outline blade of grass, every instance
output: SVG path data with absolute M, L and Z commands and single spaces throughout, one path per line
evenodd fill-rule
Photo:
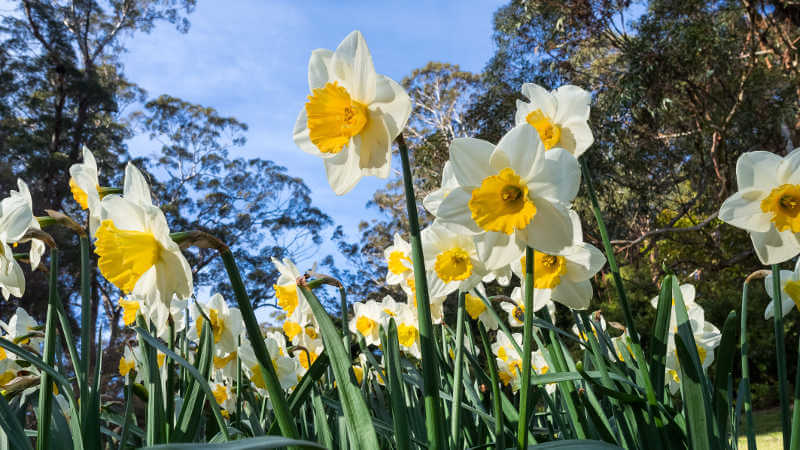
M 423 392 L 424 398 L 426 427 L 430 450 L 437 450 L 445 448 L 444 432 L 445 428 L 442 422 L 441 406 L 438 394 L 439 390 L 439 381 L 438 366 L 435 361 L 434 338 L 434 333 L 431 319 L 429 294 L 421 242 L 417 208 L 409 159 L 408 149 L 401 133 L 396 139 L 401 158 L 405 197 L 409 223 L 410 241 L 412 249 L 412 260 L 417 300 L 417 305 L 423 373 L 425 383 Z
M 463 392 L 462 379 L 462 368 L 463 362 L 464 340 L 465 312 L 465 292 L 459 292 L 458 297 L 458 303 L 456 325 L 455 357 L 454 364 L 453 399 L 451 414 L 451 438 L 454 443 L 454 448 L 460 449 L 462 446 L 461 405 L 462 401 L 461 397 Z
M 399 359 L 399 348 L 396 323 L 392 318 L 388 325 L 386 334 L 381 333 L 381 337 L 384 339 L 383 344 L 385 351 L 384 362 L 386 369 L 386 373 L 388 384 L 393 425 L 397 442 L 396 442 L 398 450 L 407 450 L 411 448 L 410 443 L 410 434 L 407 413 L 408 411 L 404 400 L 405 394 L 401 378 L 401 369 Z
M 534 307 L 533 303 L 534 263 L 534 252 L 532 248 L 527 246 L 525 252 L 524 307 L 527 314 L 524 314 L 523 333 L 523 340 L 522 367 L 520 393 L 520 403 L 519 412 L 520 418 L 518 423 L 517 438 L 517 445 L 520 450 L 527 448 L 528 444 L 528 433 L 527 431 L 530 405 L 529 405 L 531 369 L 532 337 L 533 332 L 532 325 Z
M 505 441 L 503 421 L 503 415 L 501 401 L 500 382 L 496 365 L 490 345 L 490 342 L 483 324 L 479 322 L 478 326 L 489 369 L 491 380 L 491 384 L 493 412 L 495 423 L 495 449 L 500 450 L 505 449 Z M 525 433 L 527 436 L 527 427 L 525 427 Z
M 716 372 L 712 402 L 716 411 L 716 417 L 721 436 L 726 438 L 728 434 L 731 406 L 728 401 L 729 397 L 729 376 L 733 369 L 733 365 L 736 348 L 736 328 L 737 316 L 735 312 L 731 310 L 723 326 L 721 342 L 717 351 Z
M 349 354 L 344 347 L 342 339 L 330 317 L 317 298 L 307 286 L 298 285 L 301 291 L 307 300 L 318 323 L 325 347 L 330 356 L 331 364 L 337 384 L 337 390 L 350 434 L 356 447 L 365 449 L 374 449 L 379 447 L 369 411 L 358 387 L 352 382 L 350 377 L 351 367 Z
M 58 268 L 59 250 L 52 248 L 50 255 L 49 290 L 44 342 L 43 359 L 44 364 L 54 368 L 55 341 L 56 337 L 56 313 Z M 36 449 L 41 450 L 46 449 L 50 444 L 50 427 L 52 411 L 53 389 L 53 382 L 49 374 L 46 372 L 41 374 L 40 382 L 38 408 Z

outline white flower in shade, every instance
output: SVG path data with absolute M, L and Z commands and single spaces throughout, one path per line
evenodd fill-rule
M 298 378 L 299 367 L 296 360 L 285 354 L 285 348 L 280 345 L 281 341 L 277 340 L 277 336 L 270 334 L 265 339 L 265 344 L 272 360 L 273 367 L 283 390 L 290 390 L 297 384 L 299 377 Z M 266 382 L 259 363 L 249 340 L 243 340 L 242 344 L 239 349 L 242 366 L 249 379 L 262 395 L 266 395 Z
M 23 271 L 15 259 L 12 248 L 9 244 L 15 244 L 23 237 L 34 219 L 31 203 L 31 198 L 27 185 L 19 178 L 17 182 L 19 191 L 11 190 L 9 196 L 0 201 L 0 292 L 7 301 L 10 296 L 21 297 L 25 291 L 25 280 Z
M 614 347 L 614 351 L 620 361 L 624 361 L 629 358 L 633 361 L 635 359 L 633 355 L 633 350 L 630 343 L 630 338 L 627 330 L 621 335 L 610 339 Z
M 742 154 L 738 159 L 736 168 L 738 192 L 725 200 L 719 211 L 719 218 L 726 223 L 748 231 L 760 262 L 766 265 L 775 264 L 788 260 L 800 253 L 800 242 L 798 238 L 800 231 L 800 154 L 799 147 L 783 158 L 776 154 L 764 151 L 755 151 Z
M 174 295 L 184 300 L 191 295 L 193 283 L 191 270 L 179 246 L 172 240 L 166 219 L 162 211 L 153 205 L 148 184 L 139 170 L 129 163 L 126 168 L 123 195 L 108 195 L 101 201 L 101 223 L 95 235 L 95 252 L 99 256 L 98 267 L 103 276 L 126 294 L 133 294 L 149 302 L 160 301 L 166 305 L 170 304 Z
M 497 329 L 499 325 L 494 315 L 489 310 L 487 306 L 479 296 L 467 293 L 464 300 L 465 305 L 465 310 L 472 320 L 480 320 L 481 322 L 487 330 L 492 330 Z
M 222 415 L 228 418 L 229 416 L 229 411 L 235 410 L 236 402 L 236 397 L 230 385 L 223 383 L 210 383 L 210 388 L 215 399 L 221 410 Z
M 506 287 L 510 285 L 511 281 L 512 273 L 510 265 L 507 265 L 492 271 L 487 271 L 487 274 L 483 277 L 482 282 L 486 284 L 496 281 L 500 285 Z
M 186 309 L 188 306 L 188 300 L 182 300 L 174 297 L 168 308 L 162 301 L 149 302 L 145 299 L 138 300 L 135 296 L 130 296 L 126 299 L 121 299 L 120 304 L 123 309 L 123 320 L 126 325 L 130 325 L 135 319 L 136 314 L 140 312 L 147 322 L 151 323 L 155 328 L 157 337 L 167 341 L 170 334 L 169 320 L 172 319 L 173 323 L 174 332 L 178 333 L 186 328 Z
M 513 303 L 507 301 L 501 302 L 501 308 L 508 313 L 508 324 L 513 328 L 523 327 L 524 323 L 525 310 L 524 299 L 524 293 L 522 287 L 515 287 L 512 292 L 510 297 Z M 550 300 L 549 296 L 543 295 L 534 290 L 533 305 L 535 313 L 546 307 L 551 318 L 551 321 L 555 322 L 555 304 Z
M 409 308 L 402 308 L 398 310 L 398 316 L 394 318 L 397 325 L 397 331 L 399 346 L 402 351 L 417 359 L 421 359 L 420 346 L 420 342 L 419 327 L 416 310 Z
M 780 270 L 780 286 L 781 300 L 782 316 L 786 316 L 795 307 L 800 310 L 800 260 L 799 258 L 793 271 Z M 764 316 L 766 320 L 774 317 L 775 299 L 773 287 L 773 276 L 771 272 L 765 277 L 764 282 L 765 289 L 770 298 L 770 301 L 765 310 Z
M 446 161 L 443 168 L 441 184 L 440 188 L 429 193 L 423 200 L 423 207 L 435 216 L 437 216 L 438 208 L 447 196 L 454 190 L 459 187 L 459 185 L 454 173 L 451 161 Z
M 522 93 L 530 102 L 517 101 L 517 109 L 515 119 L 516 125 L 528 124 L 536 130 L 541 138 L 547 150 L 558 147 L 567 150 L 577 158 L 587 150 L 593 143 L 593 136 L 588 124 L 590 110 L 591 94 L 585 90 L 573 85 L 564 85 L 551 92 L 540 86 L 530 83 L 525 83 L 522 87 Z
M 140 353 L 139 347 L 136 347 L 136 350 L 132 350 L 131 345 L 125 345 L 123 353 L 118 364 L 118 371 L 121 376 L 127 377 L 132 370 L 137 372 L 137 379 L 141 375 L 137 369 L 137 363 L 142 360 Z
M 694 286 L 688 283 L 682 284 L 679 288 L 681 293 L 681 297 L 687 310 L 687 311 L 693 308 L 696 304 L 695 300 L 696 296 L 696 290 Z M 659 296 L 654 296 L 656 297 L 651 298 L 651 304 L 654 308 L 658 307 Z M 672 302 L 673 311 L 672 309 L 671 317 L 675 317 L 674 306 L 675 308 L 675 300 L 673 297 Z
M 583 341 L 588 342 L 588 337 L 585 331 L 591 331 L 595 338 L 595 339 L 600 340 L 597 330 L 598 327 L 604 333 L 607 327 L 607 323 L 600 311 L 595 311 L 590 316 L 590 320 L 594 323 L 588 324 L 584 331 L 583 322 L 581 322 L 581 326 L 580 328 L 576 322 L 572 327 L 572 332 L 576 335 Z
M 313 51 L 309 63 L 308 80 L 311 93 L 295 124 L 293 135 L 295 143 L 305 152 L 323 158 L 329 183 L 336 194 L 341 195 L 350 191 L 363 176 L 388 177 L 390 170 L 392 142 L 405 126 L 411 111 L 411 102 L 405 90 L 396 82 L 375 72 L 371 55 L 361 32 L 354 31 L 345 38 L 335 51 L 320 49 Z
M 278 270 L 280 275 L 277 281 L 273 286 L 277 300 L 277 304 L 286 314 L 283 325 L 284 331 L 289 338 L 293 343 L 297 344 L 296 339 L 304 328 L 308 326 L 316 328 L 317 324 L 310 306 L 302 293 L 297 286 L 297 279 L 303 275 L 296 266 L 290 259 L 286 258 L 281 261 L 273 257 L 272 262 Z
M 220 354 L 226 354 L 237 350 L 239 337 L 243 335 L 243 319 L 238 308 L 228 306 L 220 294 L 214 294 L 207 304 L 192 303 L 190 312 L 196 326 L 189 329 L 187 336 L 190 340 L 197 342 L 202 332 L 205 320 L 199 309 L 207 316 L 212 331 L 215 349 Z
M 101 220 L 101 199 L 99 191 L 99 183 L 97 163 L 92 153 L 85 145 L 82 150 L 83 158 L 83 163 L 74 164 L 69 168 L 70 176 L 69 185 L 75 201 L 80 205 L 82 209 L 89 211 L 89 222 L 91 235 L 94 236 L 96 231 L 100 224 Z
M 364 303 L 357 303 L 353 304 L 353 317 L 349 324 L 350 331 L 363 336 L 367 345 L 380 345 L 380 333 L 379 335 L 380 326 L 386 313 L 383 312 L 383 305 L 373 300 L 370 300 Z
M 38 322 L 32 317 L 21 307 L 17 307 L 16 311 L 7 324 L 0 320 L 0 326 L 5 333 L 4 338 L 21 346 L 27 346 L 34 349 L 38 352 L 39 348 L 43 341 L 44 335 L 42 328 Z M 14 361 L 20 358 L 11 352 L 4 352 L 6 356 Z
M 720 344 L 721 338 L 721 333 L 718 328 L 709 322 L 704 321 L 704 311 L 698 304 L 688 311 L 689 319 L 689 324 L 692 331 L 697 348 L 697 352 L 704 371 L 708 369 L 713 362 L 714 358 L 714 349 Z M 675 339 L 679 339 L 676 330 L 671 328 L 668 337 L 666 358 L 665 363 L 666 377 L 669 383 L 670 392 L 674 394 L 679 390 L 680 384 L 680 362 L 678 358 Z
M 395 233 L 393 244 L 384 250 L 384 254 L 387 264 L 387 276 L 386 283 L 392 285 L 399 284 L 406 280 L 409 276 L 413 276 L 413 267 L 411 257 L 412 257 L 410 244 L 406 241 L 397 233 Z
M 506 362 L 517 360 L 521 360 L 521 357 L 514 344 L 511 339 L 513 339 L 521 350 L 523 347 L 522 338 L 522 334 L 514 332 L 510 338 L 504 333 L 498 333 L 495 341 L 491 347 L 493 353 L 497 358 Z
M 413 273 L 408 275 L 400 285 L 401 288 L 407 296 L 408 304 L 413 307 L 413 311 L 416 313 L 417 304 L 416 285 Z M 440 324 L 443 319 L 443 305 L 446 299 L 446 296 L 431 296 L 429 300 L 431 319 L 433 324 Z M 436 275 L 429 270 L 427 270 L 426 278 L 429 283 L 429 287 L 428 291 L 431 293 L 433 292 L 431 280 L 435 279 Z
M 593 294 L 593 290 L 590 280 L 603 266 L 607 260 L 601 251 L 592 245 L 579 240 L 566 248 L 560 255 L 548 254 L 538 251 L 534 251 L 534 280 L 535 302 L 540 305 L 551 299 L 573 309 L 586 309 L 589 305 Z M 579 239 L 583 236 L 580 221 L 575 211 L 570 211 L 571 224 L 574 236 Z M 511 266 L 513 271 L 523 280 L 525 279 L 525 256 L 518 260 L 514 261 Z
M 294 350 L 294 359 L 298 362 L 300 367 L 298 369 L 301 375 L 305 374 L 307 370 L 311 367 L 318 357 L 324 350 L 324 342 L 314 328 L 310 327 L 306 327 L 304 332 L 300 334 L 295 345 L 302 348 Z
M 536 131 L 527 125 L 514 127 L 501 139 L 496 148 L 490 142 L 469 138 L 454 139 L 450 147 L 450 159 L 459 187 L 449 193 L 437 210 L 437 218 L 444 222 L 458 225 L 475 234 L 475 245 L 487 270 L 496 270 L 520 258 L 527 246 L 543 252 L 559 254 L 574 242 L 573 230 L 567 207 L 577 193 L 579 182 L 579 171 L 576 159 L 562 148 L 546 152 Z
M 468 291 L 480 283 L 486 272 L 475 247 L 472 235 L 458 232 L 437 221 L 422 230 L 421 235 L 423 253 L 425 257 L 425 266 L 433 270 L 433 277 L 427 277 L 429 285 L 429 292 L 432 297 L 444 297 L 457 290 Z

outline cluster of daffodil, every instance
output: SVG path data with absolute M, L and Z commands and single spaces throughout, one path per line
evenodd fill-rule
M 653 304 L 662 320 L 663 353 L 643 354 L 596 201 L 592 198 L 628 328 L 605 320 L 599 310 L 586 316 L 594 294 L 591 281 L 607 262 L 605 254 L 584 240 L 581 219 L 572 207 L 581 182 L 580 156 L 594 143 L 589 123 L 591 93 L 570 84 L 551 91 L 534 84 L 523 84 L 513 126 L 496 144 L 469 137 L 453 138 L 439 187 L 426 195 L 422 204 L 435 220 L 419 231 L 407 152 L 401 133 L 413 109 L 409 96 L 398 83 L 376 72 L 363 35 L 354 31 L 334 50 L 312 51 L 308 71 L 310 94 L 296 121 L 292 137 L 302 150 L 322 158 L 330 186 L 340 196 L 352 190 L 363 176 L 389 177 L 394 140 L 400 145 L 411 229 L 407 240 L 398 233 L 385 252 L 387 285 L 398 286 L 405 297 L 355 302 L 349 314 L 342 285 L 333 279 L 343 297 L 341 336 L 313 293 L 314 273 L 302 273 L 290 259 L 271 260 L 280 275 L 273 287 L 277 306 L 283 312 L 281 328 L 260 329 L 229 249 L 222 244 L 213 246 L 221 255 L 239 307 L 233 307 L 218 293 L 205 302 L 194 301 L 193 272 L 181 248 L 183 238 L 171 233 L 164 213 L 154 204 L 146 177 L 132 164 L 126 165 L 122 190 L 101 187 L 96 160 L 89 149 L 83 149 L 83 162 L 70 167 L 69 187 L 76 202 L 88 213 L 88 233 L 76 224 L 86 261 L 91 239 L 101 275 L 121 292 L 122 321 L 139 335 L 138 343 L 126 342 L 117 369 L 129 386 L 139 383 L 148 389 L 148 417 L 166 419 L 169 425 L 147 423 L 143 443 L 169 442 L 170 436 L 191 442 L 200 434 L 194 419 L 175 409 L 175 392 L 191 414 L 201 414 L 207 399 L 221 437 L 227 440 L 234 426 L 264 435 L 268 408 L 274 411 L 272 426 L 289 438 L 333 436 L 326 423 L 320 431 L 297 433 L 295 414 L 325 421 L 326 405 L 319 395 L 338 391 L 341 415 L 338 442 L 372 449 L 376 444 L 374 420 L 391 420 L 395 434 L 410 427 L 395 417 L 415 411 L 413 404 L 424 397 L 426 439 L 431 448 L 448 448 L 438 430 L 439 389 L 452 388 L 451 445 L 463 448 L 461 390 L 474 384 L 472 410 L 484 409 L 477 385 L 461 377 L 492 380 L 493 416 L 483 411 L 470 421 L 475 427 L 492 425 L 497 447 L 503 448 L 503 417 L 517 415 L 519 448 L 526 448 L 532 419 L 550 440 L 562 434 L 551 427 L 570 416 L 575 437 L 586 437 L 574 401 L 589 411 L 598 436 L 622 444 L 637 434 L 620 428 L 675 423 L 673 399 L 652 391 L 654 382 L 639 387 L 655 363 L 662 391 L 682 395 L 688 411 L 695 397 L 709 396 L 710 381 L 687 385 L 686 378 L 704 378 L 722 342 L 729 357 L 735 341 L 708 321 L 695 299 L 695 288 L 670 276 Z M 749 231 L 759 260 L 774 267 L 764 281 L 772 300 L 764 315 L 779 322 L 794 304 L 800 309 L 800 260 L 793 271 L 780 271 L 776 265 L 800 254 L 800 148 L 784 158 L 765 152 L 746 153 L 738 160 L 737 173 L 740 191 L 723 203 L 719 219 Z M 50 376 L 66 387 L 71 383 L 45 366 L 54 365 L 55 313 L 48 309 L 48 326 L 38 325 L 21 307 L 7 324 L 0 321 L 0 388 L 24 397 L 38 389 L 44 406 Z M 26 283 L 19 259 L 38 267 L 47 245 L 26 184 L 19 179 L 18 188 L 0 202 L 0 290 L 5 298 L 23 296 Z M 80 358 L 73 342 L 67 342 L 83 405 L 99 399 L 88 386 L 88 342 L 83 341 Z M 71 392 L 57 393 L 54 398 L 72 426 L 88 419 Z M 391 397 L 392 414 L 373 417 L 362 396 L 366 391 Z M 549 412 L 534 419 L 530 414 L 527 385 L 541 385 Z M 572 335 L 555 328 L 557 303 L 569 309 L 576 321 Z M 707 428 L 683 418 L 684 429 L 673 428 L 682 447 Z M 595 375 L 573 360 L 558 334 L 574 341 Z M 458 299 L 456 333 L 445 322 L 446 299 Z M 198 382 L 191 387 L 174 385 L 178 364 Z M 453 372 L 452 384 L 430 379 L 440 365 Z M 601 405 L 592 389 L 597 384 L 614 400 Z M 49 308 L 60 306 L 53 270 Z M 14 254 L 12 248 L 30 241 L 28 255 Z M 419 391 L 402 387 L 416 380 L 415 373 L 423 377 Z M 63 311 L 59 311 L 64 336 L 72 335 Z M 500 390 L 519 395 L 518 410 Z M 433 355 L 439 331 L 446 351 Z M 645 404 L 650 423 L 636 421 Z M 464 352 L 475 370 L 461 370 Z M 484 352 L 471 333 L 476 322 Z M 688 344 L 692 361 L 678 360 Z M 299 407 L 309 395 L 313 413 Z M 487 376 L 477 357 L 482 355 L 490 369 Z M 783 337 L 776 326 L 780 362 Z M 726 428 L 729 414 L 714 418 Z M 486 295 L 491 289 L 507 291 L 508 295 Z M 88 271 L 80 275 L 88 292 Z M 128 430 L 128 410 L 120 428 Z M 360 351 L 353 351 L 352 333 Z M 611 327 L 622 331 L 611 338 Z M 2 418 L 7 404 L 0 400 Z M 89 294 L 81 293 L 84 307 Z

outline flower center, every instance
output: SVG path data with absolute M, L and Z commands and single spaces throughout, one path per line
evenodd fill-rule
M 473 320 L 477 320 L 478 317 L 486 310 L 486 306 L 481 299 L 477 297 L 470 294 L 465 294 L 465 307 L 467 312 Z
M 149 232 L 126 230 L 119 230 L 112 221 L 107 219 L 103 221 L 96 233 L 95 253 L 99 256 L 98 266 L 103 276 L 126 294 L 131 293 L 140 277 L 152 267 L 159 259 L 161 248 L 154 235 Z
M 412 325 L 400 324 L 398 327 L 398 340 L 400 345 L 404 347 L 409 348 L 413 346 L 417 339 L 418 333 L 417 328 Z
M 129 361 L 122 357 L 121 356 L 119 363 L 118 369 L 121 376 L 125 377 L 135 367 L 135 363 L 133 360 Z
M 222 369 L 228 365 L 231 361 L 235 359 L 237 355 L 236 350 L 223 357 L 219 357 L 215 356 L 213 358 L 214 367 L 217 369 Z
M 553 123 L 548 117 L 544 115 L 540 109 L 538 109 L 528 114 L 526 118 L 527 123 L 528 123 L 536 129 L 541 139 L 546 150 L 549 150 L 558 144 L 561 136 L 561 127 Z
M 360 133 L 367 123 L 367 109 L 365 105 L 352 99 L 346 89 L 334 82 L 313 90 L 305 106 L 308 119 L 307 124 L 310 140 L 322 153 L 338 153 L 349 142 L 350 138 Z
M 560 277 L 566 273 L 566 261 L 564 257 L 545 254 L 537 251 L 534 251 L 534 287 L 537 289 L 552 289 L 560 284 Z M 521 264 L 523 275 L 525 274 L 526 261 L 524 255 L 521 259 Z
M 400 275 L 411 270 L 408 265 L 412 263 L 410 258 L 402 251 L 394 251 L 390 253 L 388 261 L 388 270 L 394 274 Z M 408 264 L 407 266 L 406 261 Z
M 135 320 L 140 306 L 139 302 L 135 300 L 129 300 L 129 301 L 120 298 L 119 303 L 123 310 L 123 321 L 126 326 L 130 326 Z
M 215 399 L 218 404 L 222 404 L 228 399 L 227 390 L 224 385 L 218 384 L 212 392 Z
M 773 216 L 771 220 L 775 225 L 779 233 L 789 228 L 794 233 L 800 232 L 800 185 L 784 184 L 772 190 L 768 196 L 761 203 L 761 210 L 766 213 L 772 212 Z
M 252 375 L 251 380 L 255 386 L 261 389 L 266 389 L 266 384 L 263 377 L 260 364 L 256 364 L 251 367 Z
M 439 254 L 436 259 L 434 268 L 437 274 L 444 282 L 459 281 L 467 279 L 472 273 L 473 266 L 468 253 L 459 247 L 455 247 Z
M 75 178 L 70 178 L 69 182 L 69 186 L 74 199 L 84 210 L 88 209 L 88 197 L 87 193 L 82 190 L 77 184 L 74 179 Z
M 298 305 L 298 297 L 296 284 L 290 284 L 280 285 L 273 285 L 276 295 L 278 305 L 290 315 L 294 312 Z
M 479 188 L 473 190 L 468 205 L 473 219 L 483 230 L 488 231 L 502 232 L 511 235 L 515 230 L 524 229 L 530 222 L 536 213 L 536 208 L 534 204 L 528 197 L 528 188 L 511 168 L 505 168 L 496 175 L 486 177 Z
M 524 314 L 525 312 L 524 305 L 518 305 L 513 309 L 512 313 L 515 319 L 516 319 L 521 322 L 524 322 Z
M 390 309 L 388 308 L 384 308 L 383 311 L 386 314 L 392 317 L 396 317 L 396 313 Z
M 364 336 L 370 336 L 377 327 L 377 323 L 373 320 L 365 316 L 362 316 L 357 319 L 356 326 L 357 330 Z
M 299 357 L 299 361 L 302 367 L 307 370 L 310 366 L 317 359 L 318 355 L 311 351 L 305 352 L 307 351 L 301 351 Z

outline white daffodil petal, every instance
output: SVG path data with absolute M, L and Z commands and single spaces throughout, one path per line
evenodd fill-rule
M 742 154 L 737 161 L 736 172 L 737 177 L 738 189 L 742 190 L 753 187 L 754 188 L 774 185 L 776 180 L 775 177 L 779 166 L 782 160 L 780 156 L 770 152 L 762 151 L 755 151 Z
M 800 243 L 798 243 L 797 237 L 788 230 L 779 233 L 774 227 L 766 232 L 749 232 L 757 255 L 762 264 L 766 265 L 777 264 L 790 259 L 800 253 Z
M 303 108 L 298 115 L 293 130 L 293 140 L 298 147 L 305 152 L 312 155 L 324 158 L 330 158 L 335 156 L 335 154 L 329 153 L 323 153 L 319 151 L 318 147 L 311 142 L 310 137 L 310 133 L 307 125 L 308 119 L 305 108 Z
M 605 255 L 598 249 L 589 243 L 581 242 L 574 245 L 565 256 L 567 268 L 565 278 L 571 281 L 576 282 L 587 280 L 594 276 L 606 263 Z
M 538 196 L 567 204 L 571 203 L 577 194 L 580 183 L 580 170 L 576 158 L 568 152 L 559 148 L 555 148 L 546 152 L 543 162 L 539 167 L 536 173 L 532 175 L 527 183 L 530 190 Z
M 452 162 L 453 172 L 460 186 L 465 187 L 478 187 L 486 177 L 494 174 L 490 169 L 490 159 L 495 147 L 490 143 L 483 140 L 471 138 L 457 138 L 452 141 L 449 149 L 450 161 Z
M 475 237 L 475 244 L 480 258 L 488 270 L 496 270 L 508 265 L 513 261 L 521 258 L 524 252 L 524 244 L 517 239 L 517 234 L 511 235 L 498 232 L 486 232 Z
M 344 149 L 331 158 L 327 158 L 323 160 L 328 180 L 331 187 L 337 195 L 343 195 L 353 189 L 363 176 L 359 165 L 360 157 L 349 145 Z
M 471 194 L 462 188 L 459 188 L 452 191 L 442 202 L 438 209 L 437 214 L 438 219 L 450 223 L 456 224 L 473 233 L 478 233 L 482 231 L 472 218 L 472 213 L 469 208 L 468 204 L 471 198 Z
M 153 206 L 149 186 L 142 173 L 132 163 L 128 163 L 125 172 L 123 192 L 124 197 L 128 200 L 141 205 Z
M 146 226 L 146 221 L 145 212 L 143 208 L 125 198 L 115 195 L 109 195 L 103 199 L 102 203 L 101 216 L 102 220 L 112 220 L 117 228 L 123 230 L 143 230 Z
M 492 153 L 490 160 L 490 165 L 495 172 L 499 172 L 505 168 L 510 167 L 521 177 L 524 182 L 528 182 L 536 172 L 541 171 L 542 167 L 541 161 L 545 155 L 545 150 L 537 131 L 531 126 L 525 124 L 516 126 L 502 137 L 496 148 Z
M 572 309 L 580 310 L 588 308 L 593 294 L 592 287 L 590 281 L 586 280 L 578 282 L 571 282 L 564 279 L 559 285 L 554 288 L 552 294 L 552 300 L 556 301 Z
M 383 75 L 377 75 L 377 89 L 375 98 L 372 106 L 378 108 L 383 114 L 390 141 L 394 140 L 405 127 L 411 112 L 411 102 L 409 96 L 400 84 L 389 78 Z
M 790 298 L 784 298 L 781 303 L 782 307 L 782 316 L 784 317 L 796 307 L 794 301 Z M 764 316 L 765 320 L 768 320 L 774 318 L 775 312 L 774 313 L 775 301 L 771 300 L 767 306 L 765 310 Z
M 308 78 L 309 88 L 312 90 L 324 87 L 331 79 L 330 69 L 333 52 L 327 49 L 317 49 L 313 51 L 309 60 L 308 69 Z
M 353 137 L 353 147 L 360 149 L 359 162 L 359 167 L 362 172 L 362 176 L 367 175 L 375 176 L 381 178 L 387 178 L 390 170 L 391 154 L 391 139 L 381 113 L 379 111 L 369 110 L 369 119 L 364 129 L 361 133 Z
M 749 231 L 760 232 L 764 233 L 775 227 L 771 225 L 772 214 L 763 212 L 761 208 L 761 202 L 767 193 L 758 188 L 746 188 L 737 192 L 725 200 L 720 208 L 719 215 L 720 220 L 737 227 Z
M 787 281 L 790 281 L 795 279 L 794 273 L 790 271 L 784 270 L 780 270 L 780 273 L 781 295 L 783 298 L 787 298 L 787 293 L 783 290 Z M 773 276 L 770 272 L 764 279 L 765 292 L 769 295 L 770 299 L 774 299 L 773 280 Z
M 531 83 L 525 83 L 522 87 L 522 94 L 529 99 L 532 110 L 539 109 L 545 116 L 553 118 L 555 116 L 557 107 L 555 98 L 544 87 Z
M 586 121 L 577 120 L 573 120 L 561 125 L 561 135 L 558 146 L 564 148 L 577 158 L 583 154 L 594 142 L 594 138 L 590 127 Z
M 339 45 L 332 56 L 331 65 L 337 78 L 348 82 L 346 87 L 351 96 L 360 102 L 367 104 L 371 103 L 375 97 L 377 76 L 374 67 L 371 55 L 362 34 L 358 31 L 352 31 Z
M 560 254 L 574 242 L 573 230 L 568 211 L 565 207 L 542 198 L 538 197 L 533 199 L 536 209 L 536 213 L 526 230 L 524 237 L 524 243 L 541 252 L 551 254 Z

